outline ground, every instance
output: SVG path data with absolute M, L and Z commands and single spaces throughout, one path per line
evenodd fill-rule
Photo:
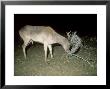
M 63 47 L 59 45 L 53 45 L 53 51 L 54 59 L 51 59 L 49 52 L 48 55 L 48 61 L 49 62 L 45 63 L 44 58 L 44 53 L 43 44 L 35 43 L 33 45 L 31 44 L 28 46 L 27 51 L 27 59 L 24 59 L 23 53 L 22 50 L 22 41 L 21 41 L 16 44 L 15 43 L 14 62 L 14 75 L 17 76 L 97 76 L 97 41 L 96 37 L 91 37 L 85 36 L 87 37 L 82 37 L 83 43 L 83 47 L 81 47 L 79 51 L 75 54 L 81 57 L 84 59 L 81 59 L 77 57 L 73 56 L 67 57 L 66 52 L 65 54 Z

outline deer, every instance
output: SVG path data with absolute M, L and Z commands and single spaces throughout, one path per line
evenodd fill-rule
M 19 30 L 19 34 L 23 41 L 24 42 L 22 46 L 24 57 L 26 60 L 26 48 L 30 43 L 37 42 L 42 43 L 44 46 L 45 57 L 44 55 L 45 59 L 45 63 L 47 60 L 47 55 L 48 47 L 50 52 L 51 58 L 53 58 L 52 45 L 56 43 L 60 44 L 64 49 L 64 51 L 68 53 L 69 52 L 70 44 L 70 43 L 67 38 L 61 35 L 55 31 L 52 27 L 48 26 L 35 26 L 27 25 L 25 26 Z

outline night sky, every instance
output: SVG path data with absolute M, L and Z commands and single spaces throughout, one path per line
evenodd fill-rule
M 67 34 L 65 33 L 71 30 L 72 31 L 77 31 L 77 32 L 80 37 L 83 36 L 97 36 L 97 14 L 14 14 L 14 24 L 15 40 L 16 40 L 18 36 L 17 37 L 18 33 L 18 32 L 20 29 L 21 28 L 26 25 L 41 26 L 51 26 L 54 30 L 62 35 L 63 35 Z

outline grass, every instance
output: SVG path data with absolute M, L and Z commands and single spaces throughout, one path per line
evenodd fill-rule
M 15 55 L 14 64 L 14 75 L 17 76 L 96 76 L 97 74 L 97 42 L 96 38 L 92 37 L 91 38 L 87 37 L 83 37 L 83 44 L 84 46 L 80 49 L 76 55 L 77 55 L 83 58 L 83 59 L 78 58 L 74 56 L 72 56 L 68 58 L 66 56 L 66 52 L 65 54 L 63 47 L 59 45 L 53 45 L 53 51 L 54 59 L 52 59 L 50 58 L 50 54 L 48 54 L 48 63 L 45 63 L 44 58 L 44 53 L 43 46 L 42 44 L 34 43 L 34 45 L 30 45 L 27 50 L 27 59 L 24 59 L 24 55 L 23 54 L 21 44 L 22 44 L 21 40 L 20 43 L 15 45 L 15 52 L 14 57 Z M 87 62 L 87 60 L 90 63 L 89 65 Z

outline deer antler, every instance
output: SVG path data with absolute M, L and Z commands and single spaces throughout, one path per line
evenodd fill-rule
M 71 33 L 70 35 L 71 31 L 71 30 L 68 32 L 66 32 L 69 39 L 70 36 L 71 38 Z
M 72 34 L 76 35 L 77 31 L 76 31 Z

